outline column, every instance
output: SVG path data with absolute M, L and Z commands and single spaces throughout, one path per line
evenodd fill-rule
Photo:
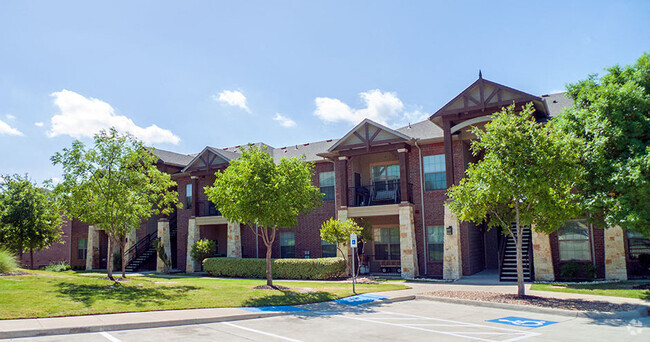
M 89 225 L 88 228 L 87 247 L 86 266 L 86 270 L 92 270 L 94 265 L 95 256 L 99 254 L 99 234 L 93 225 Z
M 348 184 L 347 167 L 348 157 L 342 156 L 338 158 L 335 164 L 335 181 L 337 192 L 336 197 L 337 195 L 336 202 L 339 207 L 348 207 Z
M 450 131 L 451 123 L 450 121 L 443 118 L 444 147 L 445 159 L 446 174 L 447 188 L 450 188 L 454 183 L 453 144 L 452 136 Z
M 627 274 L 625 246 L 625 234 L 621 227 L 616 226 L 605 229 L 604 234 L 605 270 L 605 276 L 606 280 L 627 280 Z
M 348 244 L 339 244 L 337 250 L 337 257 L 341 257 L 346 259 L 346 261 L 351 254 L 351 249 Z M 344 221 L 349 218 L 348 217 L 348 212 L 347 207 L 343 206 L 342 208 L 338 210 L 338 215 L 337 219 L 340 221 Z M 340 250 L 342 250 L 344 254 L 342 254 Z
M 160 218 L 157 223 L 157 236 L 159 241 L 163 243 L 163 248 L 167 259 L 171 262 L 171 249 L 169 225 L 169 220 L 166 218 Z M 157 272 L 167 272 L 166 266 L 157 251 L 156 268 Z
M 419 274 L 417 256 L 414 217 L 414 209 L 412 204 L 404 203 L 399 205 L 400 253 L 400 258 L 401 274 L 402 278 L 409 279 L 415 278 Z
M 186 255 L 186 272 L 189 273 L 195 272 L 196 264 L 194 260 L 191 256 L 191 249 L 195 242 L 200 239 L 200 231 L 198 226 L 197 228 L 195 217 L 193 216 L 189 219 L 188 228 L 187 244 Z
M 229 221 L 227 225 L 227 257 L 232 258 L 241 258 L 241 227 L 239 222 L 231 222 Z
M 445 229 L 443 259 L 443 279 L 448 280 L 456 280 L 462 278 L 462 254 L 460 232 L 460 225 L 456 217 L 445 203 L 444 210 L 444 225 Z
M 136 228 L 134 227 L 130 227 L 130 229 L 127 233 L 126 236 L 125 251 L 127 251 L 136 244 Z M 127 266 L 130 261 L 131 261 L 134 256 L 135 258 L 135 254 L 134 252 L 125 256 Z
M 408 203 L 409 200 L 408 195 L 408 153 L 407 155 L 408 150 L 405 148 L 401 148 L 397 150 L 398 154 L 399 161 L 400 167 L 400 181 L 401 203 Z
M 540 281 L 555 281 L 555 276 L 549 236 L 545 233 L 535 231 L 534 227 L 532 227 L 533 264 L 534 268 L 535 280 Z

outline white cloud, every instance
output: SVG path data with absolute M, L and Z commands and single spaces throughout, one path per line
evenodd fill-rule
M 247 100 L 243 93 L 237 90 L 233 91 L 228 90 L 224 90 L 217 95 L 212 95 L 213 100 L 232 106 L 236 106 L 241 108 L 249 112 L 251 110 L 247 107 L 246 100 Z
M 17 129 L 12 127 L 8 124 L 1 120 L 0 121 L 0 135 L 6 135 L 23 136 L 23 133 Z
M 43 127 L 44 125 L 44 123 L 42 122 L 36 122 L 33 124 L 37 127 Z
M 276 113 L 276 115 L 273 120 L 278 121 L 279 121 L 282 126 L 285 127 L 289 128 L 294 127 L 296 126 L 296 122 L 289 118 L 284 116 L 279 113 Z
M 387 125 L 396 120 L 400 120 L 400 115 L 403 114 L 404 105 L 394 92 L 383 92 L 377 89 L 359 93 L 359 95 L 365 104 L 365 108 L 353 109 L 346 104 L 335 98 L 319 97 L 315 99 L 316 109 L 313 113 L 322 120 L 328 122 L 338 122 L 343 121 L 355 124 L 366 118 L 370 119 L 379 123 Z
M 68 135 L 74 138 L 91 137 L 103 129 L 114 127 L 119 131 L 130 133 L 147 144 L 164 143 L 178 144 L 181 139 L 169 130 L 161 128 L 154 124 L 147 127 L 137 126 L 130 118 L 120 115 L 116 115 L 112 106 L 101 100 L 84 96 L 75 92 L 64 89 L 50 94 L 55 98 L 54 102 L 62 114 L 54 115 L 51 119 L 52 128 L 47 134 L 51 137 L 62 135 Z
M 7 114 L 5 115 L 8 120 L 15 120 L 16 118 L 15 116 L 10 114 Z

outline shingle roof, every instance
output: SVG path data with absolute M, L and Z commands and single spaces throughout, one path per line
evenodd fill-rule
M 338 141 L 336 138 L 323 141 L 306 143 L 305 144 L 293 145 L 274 149 L 272 155 L 275 161 L 278 162 L 283 157 L 291 158 L 292 157 L 298 157 L 304 154 L 307 161 L 317 161 L 325 159 L 317 155 L 319 153 L 323 153 L 328 151 L 328 149 Z
M 442 129 L 435 124 L 429 120 L 424 120 L 395 130 L 410 137 L 423 140 L 443 137 L 443 133 Z
M 159 149 L 153 148 L 149 148 L 150 151 L 162 161 L 167 164 L 184 167 L 193 159 L 196 154 L 190 155 L 186 154 L 182 154 L 170 151 Z
M 549 116 L 552 117 L 558 115 L 564 108 L 573 107 L 573 101 L 567 97 L 565 92 L 560 92 L 562 93 L 557 93 L 541 96 L 546 103 L 549 110 Z

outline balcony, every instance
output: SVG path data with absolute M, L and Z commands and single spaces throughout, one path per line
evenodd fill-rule
M 409 183 L 407 187 L 408 191 L 405 197 L 401 192 L 400 181 L 399 179 L 390 180 L 374 182 L 370 185 L 365 185 L 359 186 L 349 189 L 349 207 L 361 207 L 394 204 L 398 204 L 405 200 L 412 204 L 412 184 Z
M 197 204 L 197 216 L 201 217 L 214 216 L 221 216 L 221 213 L 219 211 L 212 202 L 208 201 L 198 201 Z

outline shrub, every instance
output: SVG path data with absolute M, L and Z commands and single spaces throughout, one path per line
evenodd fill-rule
M 589 280 L 594 280 L 597 275 L 597 268 L 593 264 L 589 263 L 587 264 L 574 262 L 570 262 L 561 266 L 560 273 L 562 279 L 566 281 Z
M 2 249 L 0 249 L 0 273 L 8 273 L 18 268 L 18 264 L 16 258 L 14 254 L 6 250 Z
M 45 268 L 46 271 L 55 272 L 61 272 L 66 271 L 71 269 L 71 267 L 68 263 L 64 261 L 59 261 L 61 262 L 53 262 L 51 263 L 47 266 Z
M 346 261 L 342 258 L 320 258 L 318 259 L 273 259 L 272 264 L 273 277 L 283 279 L 300 279 L 323 280 L 343 276 L 346 272 Z M 204 260 L 203 264 L 204 270 L 212 276 L 218 276 L 248 278 L 266 278 L 266 259 L 242 258 L 209 258 Z
M 205 239 L 200 239 L 193 244 L 191 248 L 191 257 L 198 263 L 202 263 L 205 258 L 211 257 L 215 255 L 217 251 L 217 245 L 216 241 Z

